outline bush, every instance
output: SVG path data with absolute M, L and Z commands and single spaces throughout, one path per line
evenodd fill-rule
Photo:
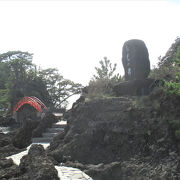
M 153 69 L 150 75 L 150 77 L 155 79 L 159 79 L 163 80 L 163 89 L 166 95 L 175 95 L 180 96 L 180 45 L 171 51 L 174 53 L 169 56 L 168 56 L 163 59 L 169 59 L 169 61 L 168 63 L 160 64 L 161 65 L 157 68 Z M 160 60 L 161 62 L 161 59 Z
M 166 93 L 166 94 L 171 95 L 176 95 L 180 96 L 180 45 L 177 49 L 177 51 L 174 58 L 173 59 L 173 64 L 171 66 L 173 67 L 174 71 L 173 75 L 170 80 L 166 80 L 166 79 L 164 80 L 165 84 L 164 82 L 165 87 L 164 89 Z
M 105 98 L 109 97 L 114 96 L 113 91 L 113 87 L 118 83 L 122 81 L 123 81 L 123 79 L 119 74 L 115 74 L 117 64 L 113 64 L 106 58 L 108 57 L 104 57 L 104 59 L 100 61 L 99 60 L 100 67 L 95 67 L 96 73 L 93 77 L 91 81 L 90 80 L 88 88 L 88 92 L 85 96 L 85 98 L 92 99 L 101 98 Z
M 111 84 L 110 80 L 106 79 L 99 79 L 95 81 L 90 81 L 88 88 L 88 93 L 86 97 L 86 98 L 90 99 L 94 99 L 99 97 L 100 98 L 104 97 L 111 96 L 113 95 L 112 88 L 112 82 Z

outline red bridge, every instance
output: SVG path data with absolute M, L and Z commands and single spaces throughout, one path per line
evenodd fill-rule
M 13 112 L 17 112 L 21 107 L 22 106 L 25 104 L 29 104 L 39 111 L 40 112 L 42 113 L 44 109 L 48 109 L 47 108 L 44 103 L 42 103 L 37 97 L 31 96 L 33 97 L 29 97 L 25 96 L 27 97 L 22 98 L 16 105 L 13 110 Z
M 22 121 L 22 120 L 27 118 L 31 114 L 33 114 L 33 111 L 32 113 L 27 111 L 27 108 L 26 111 L 22 112 L 22 108 L 21 107 L 25 108 L 24 107 L 24 105 L 28 104 L 32 107 L 33 107 L 37 110 L 35 114 L 36 114 L 36 116 L 43 118 L 44 114 L 47 109 L 46 105 L 40 100 L 36 97 L 33 96 L 31 97 L 26 96 L 22 98 L 16 105 L 13 110 L 13 116 L 16 120 L 17 121 Z

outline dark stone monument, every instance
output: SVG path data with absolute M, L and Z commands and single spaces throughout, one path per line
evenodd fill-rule
M 114 93 L 115 91 L 116 96 L 128 95 L 137 96 L 146 95 L 150 93 L 154 87 L 157 82 L 153 79 L 149 79 L 147 78 L 149 74 L 150 70 L 150 64 L 148 50 L 145 44 L 142 40 L 132 39 L 133 40 L 126 41 L 123 46 L 122 57 L 122 62 L 124 67 L 125 73 L 125 80 L 127 81 L 117 84 L 113 89 Z
M 125 79 L 126 81 L 133 80 L 142 80 L 147 78 L 149 74 L 150 70 L 150 65 L 149 56 L 147 48 L 145 44 L 142 40 L 132 39 L 133 40 L 126 41 L 123 46 L 122 57 L 122 62 L 124 67 L 125 73 Z

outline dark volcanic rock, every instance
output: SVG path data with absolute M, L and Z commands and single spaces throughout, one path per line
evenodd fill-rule
M 0 133 L 0 147 L 3 147 L 11 143 L 11 139 L 12 137 L 10 135 L 2 133 Z
M 0 133 L 0 158 L 9 156 L 11 155 L 19 152 L 23 150 L 21 150 L 13 146 L 12 142 L 12 138 L 14 134 L 13 133 L 9 134 L 11 133 L 6 134 Z
M 21 159 L 20 166 L 19 166 L 21 171 L 23 175 L 20 177 L 18 177 L 18 178 L 26 180 L 59 180 L 57 171 L 54 166 L 51 160 L 47 157 L 44 149 L 42 145 L 32 145 L 28 153 L 29 154 L 25 156 Z
M 12 159 L 0 159 L 0 167 L 2 168 L 6 168 L 10 167 L 14 164 Z
M 1 180 L 5 180 L 13 178 L 13 180 L 15 176 L 16 177 L 20 175 L 20 170 L 18 166 L 16 165 L 14 165 L 10 167 L 5 169 L 0 170 L 0 178 Z
M 13 144 L 8 144 L 8 145 L 1 147 L 0 148 L 0 157 L 2 158 L 3 156 L 3 158 L 20 152 L 24 149 L 19 149 L 13 146 Z
M 22 148 L 24 148 L 28 146 L 29 144 L 30 146 L 32 136 L 32 132 L 34 128 L 35 129 L 39 123 L 38 121 L 32 120 L 27 120 L 23 125 L 18 131 L 14 137 L 13 136 L 12 142 L 14 146 L 21 149 Z
M 43 132 L 45 132 L 45 130 L 49 127 L 51 127 L 53 123 L 57 122 L 57 121 L 56 117 L 52 114 L 49 114 L 45 116 L 40 122 L 36 129 L 33 130 L 32 136 L 35 137 L 41 137 Z
M 6 126 L 4 127 L 8 126 L 12 126 L 16 124 L 15 118 L 14 120 L 12 117 L 8 116 L 6 117 L 0 116 L 0 126 Z
M 158 85 L 158 81 L 157 81 L 153 79 L 145 79 L 143 80 L 137 80 L 127 81 L 120 83 L 115 86 L 114 86 L 113 90 L 116 96 L 130 95 L 133 96 L 147 95 L 152 91 L 154 87 Z
M 168 129 L 168 123 L 158 114 L 157 110 L 152 107 L 142 108 L 135 108 L 133 100 L 119 97 L 121 98 L 117 98 L 101 99 L 94 101 L 81 104 L 71 111 L 71 114 L 68 119 L 68 131 L 59 139 L 52 141 L 49 152 L 59 163 L 66 160 L 76 160 L 83 163 L 89 163 L 93 164 L 104 163 L 108 163 L 121 160 L 128 160 L 136 155 L 145 156 L 152 156 L 153 160 L 157 161 L 163 157 L 168 156 L 169 151 L 174 148 L 172 139 Z
M 177 153 L 175 157 L 174 155 L 173 158 L 172 158 L 161 160 L 165 161 L 155 165 L 151 163 L 150 159 L 145 161 L 141 159 L 135 158 L 133 158 L 128 161 L 114 162 L 107 164 L 103 164 L 103 163 L 96 165 L 86 165 L 86 169 L 84 172 L 88 174 L 90 176 L 95 180 L 111 180 L 109 179 L 118 180 L 169 180 L 173 180 L 177 179 L 178 180 L 180 176 L 180 174 L 178 171 L 178 166 Z
M 14 164 L 12 159 L 0 159 L 0 179 L 5 179 L 3 180 L 8 179 L 9 179 L 13 177 L 15 177 L 19 175 L 20 175 L 20 170 L 18 166 Z

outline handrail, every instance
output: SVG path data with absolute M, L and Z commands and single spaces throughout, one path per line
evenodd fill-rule
M 19 101 L 18 102 L 15 107 L 14 106 L 13 112 L 17 112 L 24 104 L 29 104 L 42 113 L 43 111 L 43 109 L 47 109 L 47 108 L 44 103 L 43 103 L 37 98 L 33 96 L 31 97 L 26 96 L 24 97 Z

